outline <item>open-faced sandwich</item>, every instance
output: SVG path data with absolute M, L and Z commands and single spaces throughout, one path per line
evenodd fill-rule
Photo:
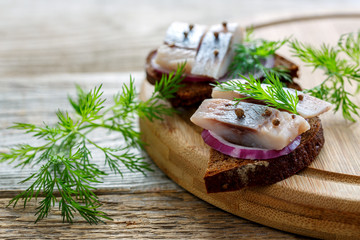
M 254 82 L 248 82 L 244 80 L 233 80 L 213 88 L 212 99 L 205 99 L 191 118 L 192 122 L 203 128 L 202 136 L 204 140 L 211 148 L 210 158 L 204 179 L 208 192 L 217 192 L 237 190 L 249 186 L 256 186 L 272 184 L 293 175 L 311 163 L 319 153 L 324 143 L 323 132 L 319 115 L 329 110 L 331 106 L 329 103 L 296 90 L 284 88 L 279 93 L 287 96 L 294 104 L 294 113 L 289 112 L 293 109 L 279 109 L 269 106 L 269 102 L 259 101 L 249 93 L 258 87 L 268 93 L 280 90 L 275 88 L 277 79 L 273 79 L 275 85 L 261 84 Z M 243 91 L 235 91 L 236 88 Z
M 156 50 L 149 53 L 146 62 L 146 72 L 147 80 L 152 84 L 160 80 L 163 74 L 167 74 L 177 69 L 179 64 L 186 62 L 184 78 L 182 83 L 183 85 L 177 92 L 175 98 L 169 99 L 173 107 L 184 107 L 193 105 L 197 105 L 207 98 L 210 98 L 213 86 L 209 84 L 218 81 L 225 81 L 232 78 L 234 73 L 230 71 L 231 64 L 236 52 L 237 46 L 243 43 L 244 36 L 243 29 L 236 23 L 225 23 L 209 26 L 179 22 L 173 22 L 167 30 L 163 45 Z M 293 63 L 277 54 L 274 54 L 261 60 L 263 64 L 266 68 L 281 68 L 287 71 L 290 79 L 297 77 L 298 67 Z M 261 76 L 262 73 L 255 69 L 249 73 Z M 298 88 L 299 85 L 288 83 Z M 249 72 L 241 72 L 245 75 Z

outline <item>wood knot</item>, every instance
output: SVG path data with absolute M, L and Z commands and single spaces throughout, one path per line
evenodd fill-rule
M 185 31 L 183 34 L 184 34 L 184 37 L 185 39 L 188 38 L 188 32 Z
M 274 126 L 279 126 L 280 124 L 280 120 L 276 118 L 276 119 L 273 120 L 272 123 Z
M 194 27 L 194 25 L 193 24 L 189 24 L 189 31 L 191 31 Z
M 136 225 L 136 222 L 134 221 L 126 221 L 126 226 L 135 225 Z
M 218 40 L 219 36 L 219 32 L 214 32 L 213 34 L 215 38 L 215 40 Z
M 223 24 L 222 25 L 225 30 L 227 27 L 227 22 L 225 21 L 221 23 Z
M 214 56 L 217 57 L 219 53 L 219 50 L 215 49 L 213 52 Z
M 296 117 L 297 116 L 293 114 L 291 115 L 292 119 L 295 119 Z
M 245 115 L 244 110 L 240 108 L 236 108 L 235 111 L 235 113 L 239 119 L 243 118 Z
M 304 96 L 302 95 L 298 95 L 298 98 L 301 102 L 303 100 Z

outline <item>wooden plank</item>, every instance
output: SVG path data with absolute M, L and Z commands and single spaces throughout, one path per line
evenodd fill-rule
M 109 0 L 105 2 L 81 0 L 75 1 L 58 1 L 38 0 L 34 3 L 9 0 L 2 0 L 0 6 L 0 75 L 34 75 L 48 73 L 79 72 L 100 72 L 139 71 L 143 69 L 147 53 L 158 46 L 163 40 L 168 25 L 174 21 L 182 21 L 206 24 L 214 24 L 225 20 L 237 22 L 245 25 L 260 22 L 266 23 L 271 19 L 280 19 L 306 15 L 347 12 L 357 12 L 360 8 L 360 3 L 356 0 L 348 0 L 344 3 L 340 3 L 336 0 L 320 1 L 307 0 L 299 2 L 295 1 L 279 2 L 255 0 L 245 4 L 236 0 L 228 0 L 224 2 L 212 0 L 186 0 L 170 4 L 163 1 L 149 1 L 145 0 L 129 1 Z
M 52 211 L 52 215 L 45 221 L 33 225 L 35 206 L 30 206 L 24 210 L 20 205 L 14 209 L 5 207 L 9 199 L 0 199 L 0 235 L 2 239 L 30 239 L 53 239 L 145 239 L 151 238 L 160 239 L 212 239 L 216 238 L 241 239 L 255 238 L 260 239 L 305 239 L 307 238 L 289 234 L 265 227 L 237 217 L 214 207 L 185 192 L 180 191 L 126 192 L 101 196 L 100 200 L 104 203 L 102 210 L 110 214 L 114 221 L 107 221 L 106 225 L 101 224 L 93 226 L 87 225 L 84 221 L 77 217 L 77 224 L 64 224 L 59 221 L 59 211 Z

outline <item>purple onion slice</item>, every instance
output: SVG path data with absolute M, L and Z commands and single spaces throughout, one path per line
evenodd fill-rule
M 301 141 L 301 136 L 296 137 L 289 145 L 280 150 L 274 150 L 255 148 L 243 146 L 231 143 L 227 141 L 221 137 L 212 132 L 208 130 L 203 130 L 202 137 L 206 144 L 218 151 L 226 155 L 237 158 L 254 160 L 257 159 L 267 159 L 276 158 L 280 156 L 287 155 L 298 147 Z

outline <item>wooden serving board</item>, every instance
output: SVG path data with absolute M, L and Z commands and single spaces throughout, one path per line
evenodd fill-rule
M 325 144 L 320 154 L 310 167 L 287 179 L 270 186 L 249 188 L 232 192 L 207 194 L 203 178 L 209 158 L 209 148 L 202 140 L 199 129 L 190 122 L 188 113 L 182 111 L 182 114 L 166 118 L 162 121 L 150 122 L 146 120 L 141 120 L 140 125 L 144 140 L 149 144 L 146 148 L 147 152 L 160 169 L 179 185 L 198 197 L 226 211 L 247 219 L 282 230 L 304 235 L 321 238 L 346 238 L 351 239 L 360 238 L 360 123 L 351 124 L 343 119 L 340 114 L 328 113 L 322 116 L 325 138 Z M 291 35 L 301 40 L 317 45 L 321 42 L 335 44 L 340 34 L 360 29 L 360 16 L 329 17 L 321 19 L 305 18 L 255 26 L 255 35 L 269 39 L 277 39 Z M 291 59 L 299 64 L 301 77 L 298 81 L 302 87 L 308 88 L 320 83 L 323 76 L 316 71 L 313 75 L 310 69 L 302 65 L 295 59 Z M 142 87 L 141 97 L 145 100 L 154 89 L 145 80 Z M 290 52 L 286 49 L 280 52 L 287 57 L 291 58 Z M 359 94 L 354 100 L 359 104 L 360 100 Z

